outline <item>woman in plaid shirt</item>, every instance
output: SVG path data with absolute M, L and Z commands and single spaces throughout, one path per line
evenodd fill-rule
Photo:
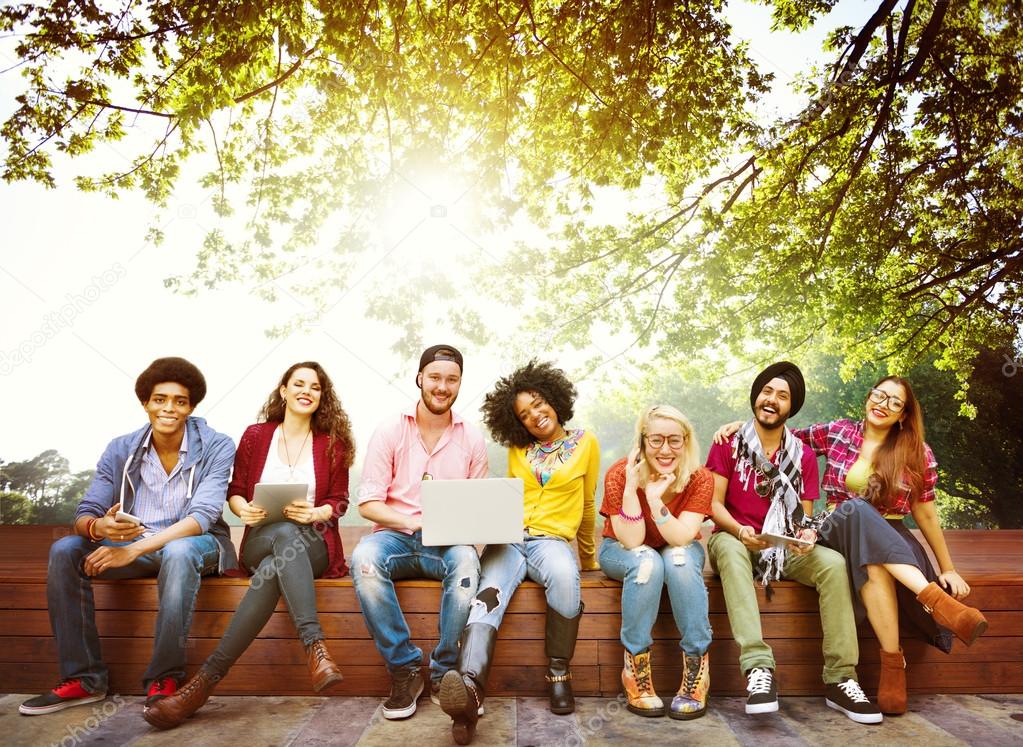
M 830 514 L 820 528 L 820 542 L 842 553 L 847 559 L 858 619 L 866 615 L 880 643 L 882 668 L 877 704 L 884 713 L 904 713 L 907 706 L 905 662 L 899 640 L 899 613 L 911 631 L 947 653 L 951 648 L 952 632 L 969 646 L 988 626 L 981 612 L 958 602 L 970 593 L 970 587 L 954 568 L 935 510 L 936 461 L 930 447 L 925 443 L 922 411 L 907 379 L 888 375 L 877 382 L 866 395 L 863 421 L 841 419 L 792 431 L 827 462 L 821 484 Z M 936 556 L 941 572 L 935 572 L 924 549 L 902 521 L 910 513 Z

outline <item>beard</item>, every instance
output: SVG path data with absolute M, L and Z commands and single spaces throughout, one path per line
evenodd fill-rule
M 777 419 L 772 422 L 766 422 L 759 408 L 754 414 L 754 418 L 759 425 L 766 430 L 772 431 L 784 427 L 788 417 L 778 414 L 773 415 Z
M 433 400 L 433 395 L 423 391 L 421 397 L 423 403 L 428 411 L 435 415 L 443 415 L 451 409 L 455 401 L 456 397 L 450 397 L 444 405 L 436 405 Z

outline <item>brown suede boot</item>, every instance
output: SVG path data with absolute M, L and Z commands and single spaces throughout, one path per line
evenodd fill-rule
M 307 659 L 308 666 L 312 679 L 314 691 L 319 692 L 329 686 L 342 680 L 343 676 L 340 670 L 335 663 L 326 647 L 325 642 L 321 639 L 306 647 Z
M 907 695 L 905 670 L 906 664 L 901 647 L 897 653 L 892 653 L 881 650 L 880 655 L 881 668 L 877 699 L 878 706 L 883 714 L 904 714 L 907 709 Z
M 157 729 L 170 729 L 178 726 L 205 704 L 219 680 L 211 676 L 201 668 L 194 677 L 172 695 L 161 699 L 144 709 L 143 714 L 145 720 Z
M 916 598 L 932 616 L 937 623 L 949 629 L 969 647 L 988 627 L 988 622 L 980 611 L 961 603 L 948 594 L 935 582 L 932 582 L 919 593 Z

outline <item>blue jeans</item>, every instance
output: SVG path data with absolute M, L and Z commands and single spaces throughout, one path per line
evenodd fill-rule
M 482 555 L 479 589 L 469 614 L 469 623 L 484 623 L 498 629 L 516 588 L 528 577 L 544 586 L 547 605 L 565 618 L 575 618 L 581 610 L 580 575 L 574 552 L 568 542 L 558 537 L 536 537 L 526 534 L 522 543 L 488 545 Z
M 474 547 L 470 545 L 423 547 L 421 530 L 409 535 L 397 531 L 385 529 L 364 537 L 355 548 L 350 561 L 350 571 L 366 625 L 390 673 L 418 665 L 422 660 L 422 651 L 411 642 L 411 635 L 398 601 L 393 582 L 400 579 L 417 578 L 431 578 L 443 581 L 439 619 L 439 641 L 430 658 L 431 678 L 437 680 L 456 663 L 459 639 L 469 613 L 469 606 L 476 591 L 479 578 L 479 558 Z
M 598 554 L 599 565 L 607 576 L 623 582 L 621 602 L 622 614 L 621 643 L 633 655 L 647 650 L 652 644 L 651 631 L 657 616 L 663 587 L 667 585 L 673 616 L 681 638 L 680 646 L 686 654 L 701 656 L 708 650 L 712 637 L 708 614 L 708 595 L 703 576 L 705 553 L 699 541 L 678 548 L 667 545 L 657 550 L 645 545 L 627 551 L 617 539 L 604 538 Z
M 152 658 L 142 680 L 146 689 L 152 680 L 170 676 L 180 681 L 185 678 L 185 649 L 196 597 L 202 575 L 217 572 L 220 546 L 209 533 L 172 540 L 159 550 L 142 556 L 126 566 L 105 571 L 96 578 L 110 580 L 157 576 L 159 601 Z M 101 657 L 100 642 L 95 620 L 95 608 L 92 581 L 83 571 L 83 559 L 102 544 L 71 534 L 55 542 L 50 549 L 47 582 L 47 598 L 51 625 L 57 644 L 61 679 L 78 678 L 86 691 L 97 693 L 107 691 L 107 668 Z
M 249 588 L 238 606 L 223 638 L 203 666 L 207 673 L 219 679 L 225 676 L 230 668 L 252 643 L 271 617 L 283 593 L 291 617 L 302 644 L 306 646 L 325 637 L 317 615 L 314 579 L 322 574 L 329 563 L 324 539 L 313 526 L 281 521 L 252 529 L 247 537 L 241 561 L 253 574 Z

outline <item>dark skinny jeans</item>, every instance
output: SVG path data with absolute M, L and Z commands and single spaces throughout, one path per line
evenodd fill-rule
M 249 587 L 217 648 L 202 666 L 205 671 L 218 679 L 224 677 L 230 668 L 249 646 L 270 619 L 282 593 L 300 639 L 305 646 L 324 638 L 317 614 L 313 580 L 325 571 L 328 561 L 325 542 L 312 525 L 299 525 L 286 520 L 256 528 L 247 537 L 241 560 L 253 574 Z

